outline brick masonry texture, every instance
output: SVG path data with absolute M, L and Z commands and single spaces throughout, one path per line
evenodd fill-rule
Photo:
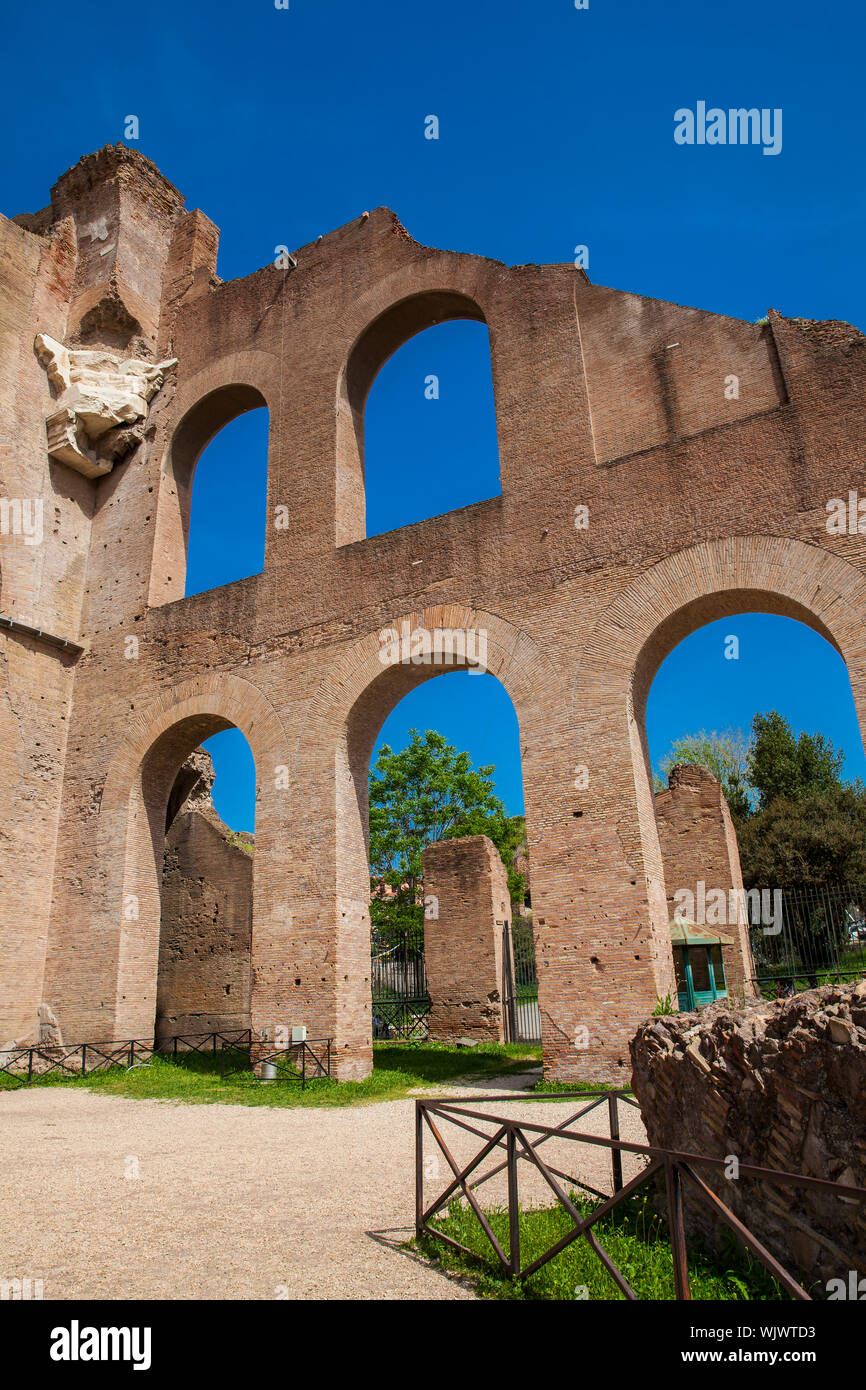
M 172 820 L 166 836 L 162 883 L 156 1015 L 156 1033 L 160 1041 L 173 1036 L 215 1031 L 245 1030 L 250 1027 L 252 903 L 252 853 L 235 842 L 210 801 L 209 788 L 202 795 L 199 780 Z M 180 775 L 197 759 L 211 763 L 202 749 L 185 763 Z M 243 837 L 251 846 L 252 835 Z
M 750 949 L 748 917 L 742 893 L 743 883 L 736 835 L 728 806 L 720 785 L 712 774 L 701 766 L 681 765 L 671 770 L 668 788 L 655 794 L 655 810 L 667 892 L 667 910 L 672 919 L 675 911 L 674 892 L 685 888 L 697 896 L 697 883 L 703 881 L 707 892 L 719 888 L 727 897 L 727 919 L 719 928 L 721 934 L 731 939 L 733 944 L 723 943 L 721 949 L 728 991 L 732 997 L 752 997 L 756 992 L 751 980 L 755 973 Z M 736 893 L 732 910 L 731 889 Z
M 432 1039 L 453 1043 L 463 1036 L 494 1042 L 505 1042 L 503 1007 L 503 925 L 512 919 L 507 872 L 498 851 L 488 837 L 481 835 L 440 840 L 424 848 L 423 859 L 425 909 L 424 934 L 425 958 L 430 1001 L 429 1034 Z
M 55 1008 L 66 1041 L 152 1034 L 156 1007 L 162 850 L 167 800 L 182 761 L 211 733 L 237 725 L 255 755 L 258 790 L 252 924 L 252 1027 L 306 1023 L 312 1035 L 333 1035 L 337 1075 L 361 1078 L 372 1065 L 366 824 L 368 754 L 385 717 L 403 695 L 444 666 L 382 665 L 378 632 L 401 624 L 485 631 L 488 667 L 510 694 L 519 721 L 547 1076 L 624 1080 L 630 1036 L 673 983 L 665 882 L 643 731 L 646 696 L 659 662 L 697 625 L 756 608 L 801 619 L 832 641 L 846 660 L 862 728 L 866 687 L 864 536 L 826 533 L 826 500 L 863 489 L 866 346 L 854 328 L 771 317 L 763 327 L 591 285 L 572 265 L 516 266 L 419 245 L 388 209 L 378 208 L 294 253 L 297 264 L 222 283 L 215 274 L 217 231 L 141 154 L 116 145 L 87 156 L 57 181 L 45 210 L 0 223 L 0 480 L 3 496 L 44 500 L 43 544 L 3 535 L 1 612 L 85 648 L 77 659 L 24 634 L 3 631 L 0 766 L 3 775 L 0 1035 L 30 1031 L 39 1001 Z M 502 496 L 366 540 L 363 534 L 363 406 L 376 370 L 407 337 L 437 321 L 464 315 L 489 325 Z M 90 480 L 47 458 L 45 428 L 53 393 L 33 348 L 35 334 L 179 363 L 151 403 L 142 440 L 102 479 Z M 190 494 L 196 459 L 215 432 L 237 414 L 264 402 L 270 419 L 264 573 L 187 599 L 183 595 Z M 589 507 L 589 529 L 575 528 L 575 507 Z M 575 791 L 577 765 L 589 769 L 589 788 Z M 574 1048 L 579 1026 L 590 1028 L 589 1050 Z M 288 508 L 289 529 L 275 527 L 276 507 Z
M 785 1001 L 755 1003 L 736 1013 L 720 1002 L 696 1013 L 655 1019 L 642 1026 L 632 1043 L 633 1082 L 650 1144 L 717 1158 L 737 1157 L 739 1162 L 833 1181 L 848 1186 L 866 1187 L 866 981 L 838 986 L 826 986 Z M 802 1276 L 807 1286 L 846 1276 L 851 1269 L 866 1275 L 866 1204 L 819 1190 L 764 1185 L 742 1174 L 738 1179 L 699 1173 L 727 1205 L 791 1272 Z M 686 1219 L 712 1244 L 719 1240 L 719 1224 L 710 1213 L 686 1197 Z

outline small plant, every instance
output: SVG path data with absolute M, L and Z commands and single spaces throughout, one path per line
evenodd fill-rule
M 666 994 L 663 998 L 659 997 L 652 1012 L 652 1016 L 662 1016 L 671 1015 L 678 1012 L 678 1008 L 673 1002 L 670 995 Z

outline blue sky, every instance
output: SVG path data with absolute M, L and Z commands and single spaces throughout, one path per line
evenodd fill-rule
M 193 0 L 149 14 L 132 5 L 50 3 L 6 8 L 4 49 L 22 60 L 8 65 L 0 94 L 2 211 L 11 214 L 45 206 L 51 183 L 84 153 L 123 138 L 126 117 L 138 116 L 140 149 L 221 227 L 220 275 L 241 276 L 272 260 L 277 245 L 299 246 L 378 204 L 391 205 L 414 236 L 427 244 L 477 252 L 511 263 L 569 261 L 577 244 L 588 246 L 593 281 L 753 320 L 772 306 L 787 314 L 865 324 L 862 71 L 866 12 L 861 0 L 819 6 L 800 0 L 736 0 L 722 7 L 675 1 L 595 0 L 582 12 L 569 0 L 438 0 L 434 7 L 400 0 L 291 0 L 287 11 L 266 0 L 231 4 Z M 376 382 L 368 413 L 368 530 L 383 530 L 496 492 L 496 458 L 483 327 L 451 324 L 407 345 Z M 755 710 L 776 706 L 799 728 L 822 729 L 846 750 L 849 776 L 865 772 L 851 699 L 839 658 L 815 635 L 776 619 L 741 618 L 741 661 L 724 663 L 717 634 L 705 629 L 668 658 L 650 697 L 649 732 L 655 757 L 678 732 L 748 724 Z M 230 426 L 202 458 L 194 500 L 208 537 L 191 558 L 190 591 L 258 570 L 261 560 L 266 419 L 258 413 Z M 430 684 L 395 711 L 383 734 L 397 744 L 409 725 L 437 727 L 483 762 L 497 762 L 499 791 L 514 812 L 521 802 L 513 713 L 493 682 L 450 676 Z M 700 102 L 783 110 L 783 146 L 777 157 L 753 147 L 680 147 L 673 141 L 674 111 Z M 232 824 L 249 825 L 251 805 L 236 758 L 219 756 L 222 811 Z M 229 457 L 245 461 L 245 494 L 233 497 L 231 545 L 221 542 L 219 477 Z M 424 401 L 423 378 L 441 368 L 440 400 Z M 424 140 L 424 120 L 439 116 L 440 140 Z

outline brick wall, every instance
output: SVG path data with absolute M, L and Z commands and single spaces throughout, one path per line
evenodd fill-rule
M 805 620 L 835 644 L 847 661 L 861 724 L 866 710 L 866 535 L 828 535 L 825 502 L 866 486 L 866 342 L 854 328 L 771 317 L 767 329 L 594 286 L 571 265 L 517 266 L 422 246 L 382 207 L 297 250 L 295 268 L 266 267 L 224 284 L 214 274 L 217 232 L 139 152 L 114 146 L 84 160 L 55 184 L 50 207 L 0 227 L 0 396 L 6 490 L 42 498 L 50 524 L 39 547 L 3 537 L 1 609 L 84 647 L 76 662 L 3 631 L 3 811 L 0 988 L 11 1030 L 43 999 L 56 1009 L 66 1039 L 140 1033 L 153 1025 L 158 960 L 162 826 L 177 768 L 204 737 L 235 724 L 254 751 L 258 790 L 253 929 L 253 1027 L 298 1021 L 334 1039 L 337 1074 L 363 1077 L 371 1066 L 366 831 L 367 762 L 377 731 L 400 697 L 444 667 L 382 664 L 379 632 L 404 621 L 486 633 L 489 669 L 512 697 L 520 731 L 546 1073 L 622 1080 L 634 1028 L 673 985 L 664 871 L 645 756 L 645 697 L 660 662 L 697 625 L 755 608 Z M 489 325 L 503 495 L 369 540 L 361 536 L 358 429 L 366 386 L 389 351 L 448 311 L 482 318 Z M 122 339 L 154 361 L 169 343 L 179 365 L 151 403 L 143 439 L 107 476 L 92 482 L 46 456 L 45 423 L 53 395 L 32 348 L 37 331 L 67 342 Z M 264 573 L 184 599 L 186 500 L 197 457 L 221 422 L 263 401 L 271 418 Z M 589 507 L 589 529 L 575 528 L 576 505 Z M 273 526 L 276 506 L 288 508 L 289 529 Z M 575 1049 L 576 1028 L 589 1028 L 590 1048 Z M 737 398 L 724 394 L 731 373 L 740 378 Z
M 512 920 L 507 873 L 499 852 L 487 836 L 481 835 L 440 840 L 426 847 L 423 854 L 425 912 L 424 933 L 426 969 L 430 999 L 429 1032 L 431 1039 L 452 1042 L 464 1036 L 480 1041 L 505 1042 L 503 1010 L 503 924 Z
M 183 812 L 175 818 L 166 837 L 157 987 L 156 1030 L 159 1038 L 219 1030 L 248 1029 L 250 1024 L 252 897 L 252 859 L 250 853 L 232 842 L 223 823 L 211 808 Z
M 719 1002 L 695 1014 L 654 1019 L 642 1027 L 632 1043 L 633 1083 L 650 1144 L 729 1161 L 726 1175 L 698 1168 L 699 1175 L 806 1288 L 827 1296 L 827 1280 L 841 1278 L 847 1289 L 850 1269 L 866 1275 L 866 1204 L 825 1191 L 761 1183 L 739 1172 L 729 1160 L 859 1187 L 866 1187 L 866 1152 L 862 1138 L 866 1121 L 866 981 L 808 991 L 790 1000 L 755 1003 L 738 1012 Z M 686 1187 L 686 1222 L 714 1247 L 720 1244 L 720 1223 L 713 1213 L 700 1205 Z

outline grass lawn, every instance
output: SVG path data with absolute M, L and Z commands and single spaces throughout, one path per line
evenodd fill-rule
M 258 1083 L 247 1074 L 220 1079 L 218 1058 L 206 1053 L 187 1053 L 174 1061 L 158 1057 L 129 1071 L 121 1067 L 66 1080 L 54 1073 L 31 1083 L 35 1086 L 59 1085 L 132 1098 L 173 1100 L 188 1103 L 225 1103 L 282 1107 L 338 1106 L 403 1098 L 410 1090 L 451 1083 L 461 1079 L 490 1079 L 522 1073 L 541 1064 L 541 1047 L 524 1044 L 507 1045 L 481 1044 L 468 1050 L 441 1044 L 374 1044 L 374 1071 L 365 1082 L 341 1082 L 325 1079 L 309 1081 L 302 1093 L 299 1078 L 270 1083 Z M 0 1090 L 18 1089 L 20 1084 L 0 1072 Z
M 465 1203 L 455 1200 L 431 1223 L 476 1253 L 479 1258 L 465 1255 L 427 1237 L 410 1244 L 439 1267 L 465 1277 L 481 1297 L 505 1300 L 621 1300 L 625 1297 L 586 1241 L 580 1237 L 525 1281 L 512 1281 L 500 1271 L 493 1251 L 477 1219 Z M 634 1194 L 592 1227 L 601 1245 L 642 1300 L 672 1300 L 674 1296 L 673 1266 L 665 1222 L 653 1209 L 649 1187 Z M 724 1257 L 714 1258 L 689 1241 L 689 1276 L 693 1300 L 772 1300 L 789 1298 L 763 1267 L 730 1236 Z M 566 1212 L 559 1206 L 523 1210 L 520 1215 L 521 1263 L 525 1267 L 574 1227 Z M 508 1222 L 505 1208 L 491 1208 L 485 1213 L 503 1250 L 508 1253 Z M 597 1204 L 573 1191 L 569 1197 L 585 1216 Z

